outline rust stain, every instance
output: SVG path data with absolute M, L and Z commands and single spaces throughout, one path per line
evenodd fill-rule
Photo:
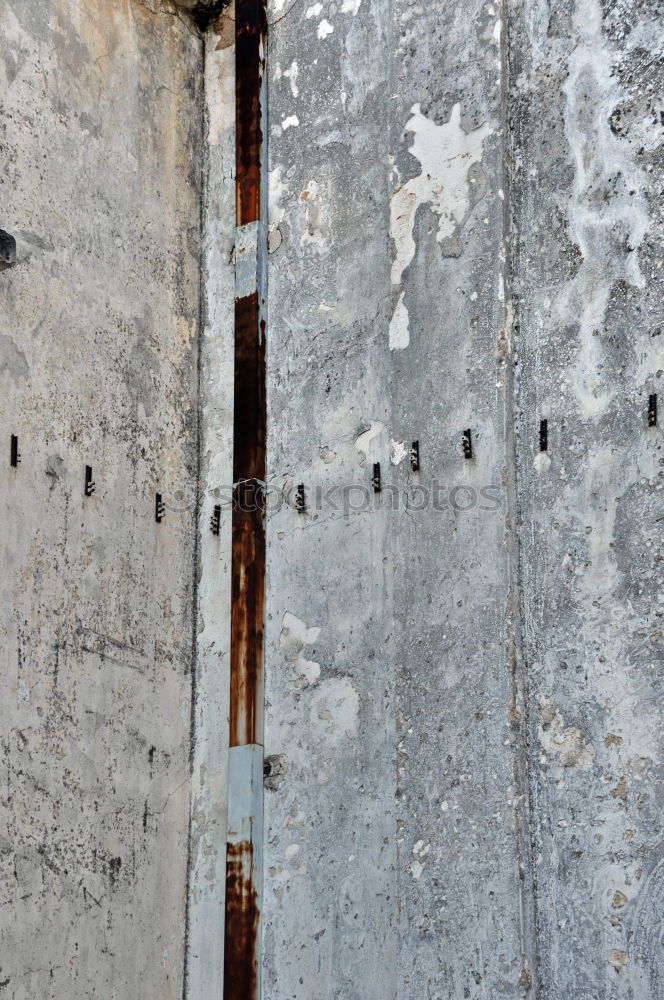
M 257 949 L 259 914 L 256 892 L 252 883 L 253 847 L 250 841 L 244 841 L 227 845 L 226 908 L 224 958 L 224 1000 L 250 1000 L 257 995 Z
M 235 375 L 232 542 L 232 595 L 230 677 L 231 691 L 230 746 L 261 743 L 261 735 L 258 730 L 257 710 L 262 699 L 263 633 L 265 578 L 264 487 L 266 462 L 265 335 L 259 316 L 258 294 L 254 293 L 235 302 Z
M 236 44 L 236 225 L 244 225 L 260 218 L 261 148 L 263 140 L 261 96 L 261 88 L 266 40 L 267 21 L 265 0 L 236 0 L 235 40 Z

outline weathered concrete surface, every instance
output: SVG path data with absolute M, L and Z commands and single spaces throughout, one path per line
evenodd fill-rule
M 590 0 L 456 5 L 388 0 L 272 1 L 269 55 L 270 215 L 268 381 L 268 478 L 274 487 L 305 487 L 306 514 L 272 500 L 268 529 L 263 956 L 265 1000 L 659 1000 L 664 990 L 662 955 L 661 428 L 647 428 L 647 399 L 662 383 L 661 108 L 657 102 L 662 5 Z M 1 982 L 14 997 L 210 997 L 222 995 L 230 586 L 234 251 L 233 10 L 226 11 L 201 42 L 185 12 L 215 5 L 129 0 L 99 6 L 88 0 L 3 0 L 3 227 L 18 238 L 18 264 L 1 274 L 0 399 L 6 436 L 18 432 L 23 462 L 0 483 L 6 573 L 2 580 L 3 728 Z M 164 524 L 154 524 L 154 492 L 161 485 L 169 507 Z M 83 499 L 84 464 L 92 464 L 98 492 Z M 207 527 L 215 501 L 223 504 L 219 537 Z M 548 419 L 548 451 L 539 453 L 540 419 Z M 413 472 L 407 452 L 419 440 L 420 469 Z M 374 463 L 380 463 L 382 493 L 370 489 Z M 471 429 L 473 458 L 464 459 L 461 437 Z
M 273 247 L 269 270 L 270 476 L 306 485 L 312 508 L 305 517 L 285 508 L 270 522 L 266 753 L 277 755 L 282 774 L 266 794 L 266 993 L 267 997 L 419 998 L 521 996 L 528 962 L 520 884 L 528 885 L 527 859 L 520 857 L 520 822 L 509 717 L 515 694 L 509 651 L 510 548 L 505 541 L 506 406 L 509 401 L 501 278 L 503 262 L 500 15 L 480 3 L 459 15 L 439 2 L 422 7 L 368 1 L 328 7 L 275 5 L 270 48 L 270 146 Z M 378 508 L 349 513 L 313 509 L 316 488 L 358 483 L 368 488 L 373 462 L 380 462 L 384 488 Z M 421 472 L 411 473 L 407 451 L 415 438 L 420 442 Z M 460 435 L 471 427 L 476 457 L 464 461 Z
M 515 7 L 510 30 L 511 74 L 510 110 L 514 142 L 512 215 L 515 235 L 514 298 L 518 350 L 519 524 L 532 779 L 530 792 L 536 857 L 539 967 L 534 991 L 539 998 L 628 998 L 654 1000 L 664 994 L 662 935 L 663 810 L 662 463 L 661 428 L 647 428 L 648 394 L 663 390 L 661 180 L 662 176 L 661 63 L 663 5 L 579 0 L 548 5 L 528 3 Z M 549 452 L 538 454 L 539 419 L 548 418 Z
M 0 482 L 3 554 L 0 624 L 3 653 L 0 704 L 2 734 L 0 963 L 3 994 L 19 1000 L 38 997 L 179 998 L 182 990 L 189 799 L 190 704 L 195 525 L 186 486 L 197 476 L 196 349 L 199 312 L 201 41 L 184 19 L 152 13 L 141 3 L 124 0 L 4 0 L 0 5 L 1 79 L 2 225 L 17 238 L 17 265 L 1 275 L 0 400 L 4 470 Z M 17 470 L 9 470 L 9 432 L 18 433 L 22 461 Z M 163 524 L 155 524 L 155 491 L 161 490 L 168 507 Z M 84 465 L 92 465 L 97 493 L 83 497 Z
M 295 996 L 379 1000 L 393 995 L 397 958 L 394 666 L 392 629 L 388 618 L 387 509 L 344 516 L 327 505 L 317 513 L 315 491 L 354 482 L 369 487 L 372 462 L 385 459 L 389 357 L 386 334 L 389 317 L 388 187 L 386 136 L 387 62 L 364 59 L 364 52 L 386 50 L 388 25 L 385 5 L 364 3 L 358 14 L 339 12 L 333 27 L 320 7 L 273 4 L 269 51 L 270 254 L 268 268 L 268 479 L 277 486 L 305 484 L 309 513 L 303 516 L 286 504 L 268 520 L 265 753 L 273 766 L 265 798 L 264 990 L 272 1000 Z M 373 424 L 379 431 L 361 465 L 356 439 Z
M 205 36 L 205 182 L 203 202 L 203 287 L 204 301 L 200 373 L 200 496 L 197 643 L 192 790 L 192 814 L 187 955 L 187 997 L 191 1000 L 206 1000 L 223 994 L 224 894 L 225 882 L 229 680 L 231 534 L 231 496 L 233 448 L 233 351 L 235 204 L 234 167 L 235 74 L 233 12 L 232 4 L 214 29 Z M 210 518 L 217 503 L 221 506 L 220 532 L 215 538 L 210 532 Z
M 661 878 L 661 711 L 657 677 L 661 654 L 658 494 L 661 472 L 660 431 L 646 426 L 645 410 L 664 366 L 656 306 L 661 300 L 661 251 L 655 244 L 661 130 L 653 80 L 661 32 L 656 5 L 543 4 L 447 6 L 360 2 L 300 5 L 274 0 L 270 44 L 271 217 L 268 472 L 279 483 L 306 484 L 308 515 L 284 508 L 270 519 L 266 751 L 273 763 L 266 799 L 266 996 L 285 997 L 656 997 L 662 989 L 658 910 Z M 316 507 L 316 487 L 368 482 L 374 461 L 411 509 L 388 514 L 385 488 L 380 510 L 343 513 Z M 550 453 L 538 455 L 539 419 L 549 418 Z M 463 461 L 460 434 L 473 430 L 473 460 Z M 409 471 L 408 448 L 420 442 L 421 470 Z

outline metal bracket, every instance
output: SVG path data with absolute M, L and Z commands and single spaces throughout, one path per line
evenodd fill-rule
M 165 504 L 162 498 L 162 494 L 158 492 L 155 495 L 155 519 L 157 523 L 161 523 L 165 515 Z
M 21 456 L 18 450 L 18 436 L 12 433 L 10 441 L 10 461 L 11 467 L 16 468 L 21 460 Z
M 96 485 L 92 478 L 92 467 L 86 464 L 85 471 L 85 479 L 84 492 L 86 497 L 91 497 L 95 491 Z
M 16 264 L 16 242 L 13 236 L 0 228 L 0 271 L 9 268 Z
M 419 440 L 417 440 L 412 442 L 410 452 L 410 462 L 412 471 L 416 472 L 420 470 L 420 459 Z
M 650 394 L 648 404 L 648 426 L 653 427 L 657 426 L 657 394 Z
M 380 463 L 374 463 L 373 466 L 372 485 L 375 493 L 379 493 L 381 490 L 381 474 Z
M 296 508 L 299 513 L 306 513 L 306 505 L 305 488 L 304 484 L 299 484 L 297 487 L 295 500 Z
M 540 421 L 539 438 L 539 448 L 540 452 L 546 452 L 548 449 L 548 423 L 547 419 L 543 419 Z
M 462 439 L 462 446 L 465 459 L 469 460 L 473 458 L 472 437 L 471 429 L 467 429 L 463 432 Z
M 210 527 L 212 534 L 218 536 L 220 533 L 221 511 L 221 505 L 214 505 L 213 514 L 210 519 Z

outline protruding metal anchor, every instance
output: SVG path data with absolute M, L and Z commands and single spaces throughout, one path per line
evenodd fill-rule
M 92 467 L 86 464 L 85 471 L 85 477 L 84 492 L 86 497 L 90 497 L 95 493 L 96 485 L 92 477 Z
M 379 493 L 381 490 L 381 472 L 380 463 L 374 463 L 373 466 L 372 485 L 375 493 Z
M 16 242 L 13 236 L 0 228 L 0 271 L 14 266 L 16 262 Z
M 648 426 L 653 427 L 657 426 L 657 394 L 649 394 L 648 411 Z
M 463 432 L 462 439 L 462 446 L 465 459 L 469 460 L 473 458 L 472 437 L 471 429 L 467 429 Z
M 215 505 L 213 509 L 213 513 L 210 519 L 210 527 L 212 534 L 217 536 L 220 534 L 221 512 L 221 505 Z
M 162 498 L 162 494 L 158 492 L 155 495 L 155 519 L 157 523 L 161 523 L 165 515 L 165 504 Z
M 11 467 L 16 468 L 21 460 L 21 456 L 18 450 L 18 436 L 12 433 L 10 441 L 10 461 Z

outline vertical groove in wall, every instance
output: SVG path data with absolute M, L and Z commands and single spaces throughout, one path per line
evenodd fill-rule
M 266 467 L 266 404 L 265 239 L 264 154 L 265 59 L 267 16 L 265 0 L 235 0 L 236 182 L 235 302 L 232 553 L 230 679 L 230 715 L 224 964 L 224 1000 L 257 1000 L 262 995 L 259 950 L 262 883 L 263 647 L 264 643 L 265 553 L 264 498 Z
M 540 995 L 537 923 L 538 917 L 537 873 L 534 858 L 532 828 L 533 803 L 529 732 L 528 664 L 524 660 L 523 615 L 518 468 L 518 446 L 516 424 L 518 399 L 517 370 L 518 304 L 513 297 L 515 258 L 514 254 L 513 207 L 514 125 L 511 98 L 511 21 L 509 3 L 503 2 L 503 31 L 501 35 L 503 164 L 504 207 L 503 211 L 504 281 L 503 343 L 506 372 L 505 431 L 507 494 L 506 542 L 508 551 L 509 592 L 506 612 L 508 665 L 510 670 L 510 692 L 509 719 L 513 741 L 514 828 L 516 837 L 520 910 L 522 960 L 519 981 L 524 997 Z

